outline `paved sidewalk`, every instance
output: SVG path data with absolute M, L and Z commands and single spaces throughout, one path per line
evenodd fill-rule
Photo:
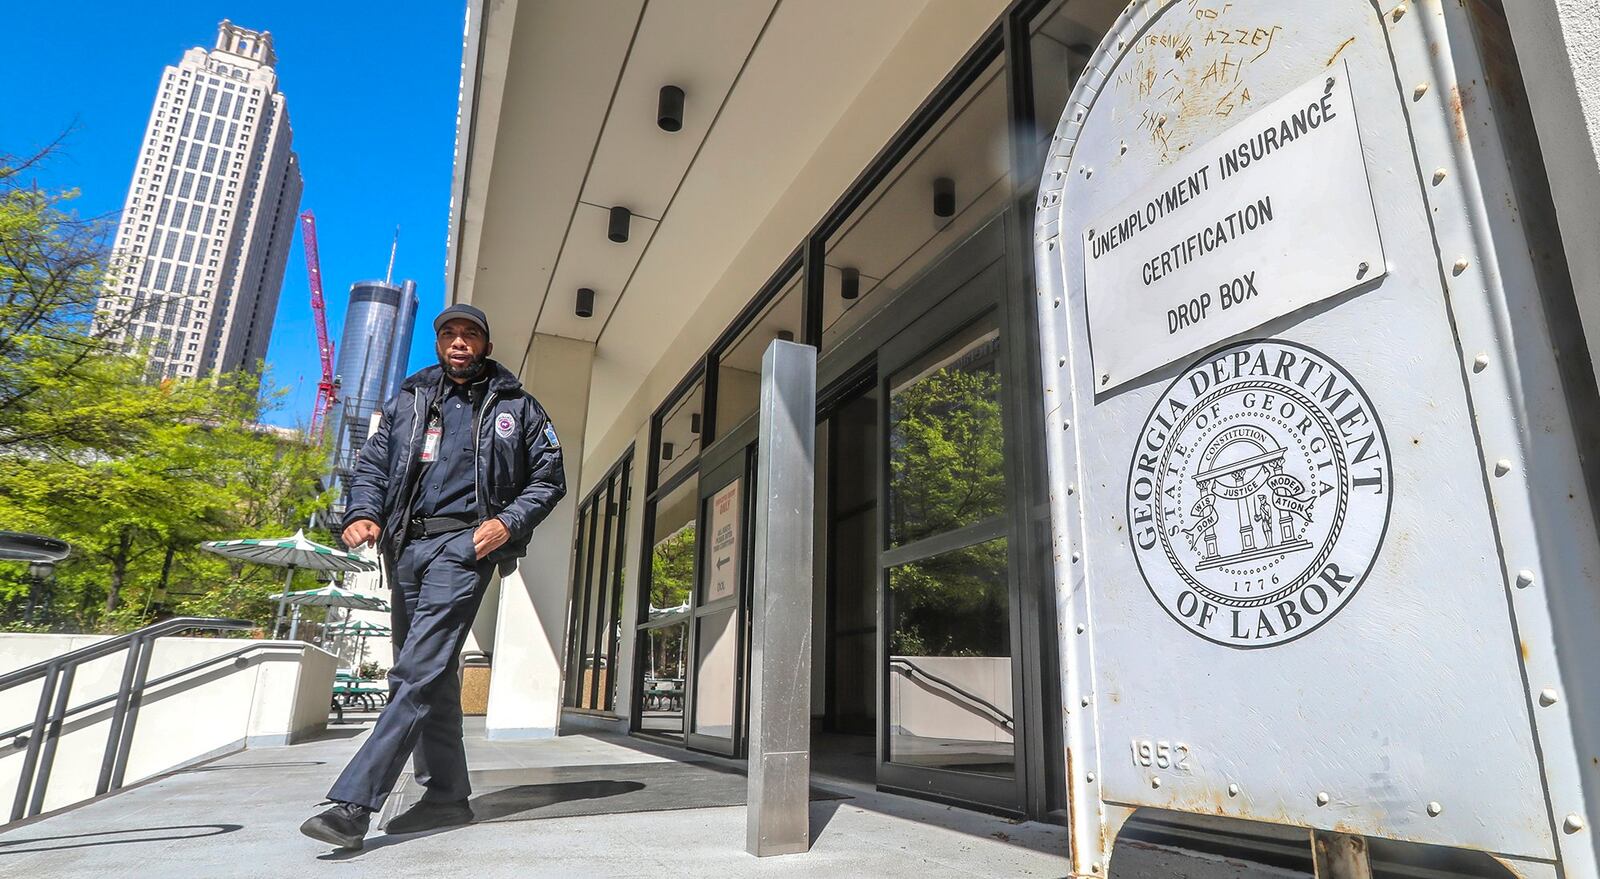
M 758 859 L 743 852 L 745 807 L 737 806 L 522 820 L 506 820 L 398 838 L 374 830 L 361 852 L 336 853 L 296 832 L 355 749 L 365 730 L 346 728 L 307 744 L 242 752 L 0 834 L 0 875 L 53 879 L 57 877 L 250 877 L 325 876 L 400 879 L 407 877 L 692 877 L 1062 877 L 1067 871 L 1064 828 L 1028 822 L 1021 823 L 820 780 L 818 784 L 850 798 L 812 802 L 813 848 L 808 854 Z M 469 732 L 469 763 L 475 770 L 639 764 L 682 759 L 683 752 L 627 738 L 582 735 L 530 742 L 491 742 Z M 1146 846 L 1118 848 L 1112 875 L 1217 877 L 1292 875 L 1234 861 L 1206 860 Z

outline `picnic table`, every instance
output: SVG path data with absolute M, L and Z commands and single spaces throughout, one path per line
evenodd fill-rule
M 385 704 L 389 694 L 388 687 L 377 682 L 363 680 L 355 673 L 340 671 L 336 673 L 330 710 L 335 716 L 337 721 L 343 721 L 345 708 L 359 708 L 364 711 L 373 711 Z

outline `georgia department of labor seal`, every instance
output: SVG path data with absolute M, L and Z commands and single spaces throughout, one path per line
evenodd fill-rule
M 1306 346 L 1280 341 L 1251 341 L 1220 348 L 1192 364 L 1163 392 L 1140 433 L 1131 464 L 1128 493 L 1130 536 L 1135 558 L 1151 593 L 1172 618 L 1198 636 L 1226 646 L 1245 648 L 1274 646 L 1304 636 L 1331 618 L 1351 600 L 1373 565 L 1388 523 L 1392 482 L 1388 445 L 1373 404 L 1350 375 L 1330 358 Z

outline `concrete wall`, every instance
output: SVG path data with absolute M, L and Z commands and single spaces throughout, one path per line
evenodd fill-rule
M 125 783 L 130 784 L 193 761 L 246 747 L 290 744 L 325 730 L 337 656 L 300 642 L 205 638 L 163 638 L 155 642 L 147 678 L 151 680 L 250 647 L 251 651 L 147 691 L 137 718 Z M 92 796 L 107 744 L 112 704 L 74 716 L 64 725 L 45 799 L 45 810 L 60 808 Z M 0 674 L 104 640 L 106 636 L 76 635 L 0 634 Z M 84 704 L 117 691 L 127 654 L 119 652 L 78 667 L 68 707 Z M 0 732 L 32 722 L 43 685 L 34 682 L 0 694 Z M 0 743 L 0 801 L 8 804 L 15 791 L 24 754 L 8 740 Z
M 1509 0 L 1504 5 L 1549 178 L 1553 182 L 1552 193 L 1573 286 L 1597 379 L 1600 374 L 1600 248 L 1593 246 L 1600 238 L 1600 6 L 1593 0 Z
M 897 672 L 889 678 L 891 725 L 897 734 L 981 742 L 1011 742 L 1013 735 L 987 713 L 947 690 Z M 890 658 L 909 661 L 928 674 L 943 680 L 1014 717 L 1010 657 L 975 657 L 897 656 Z

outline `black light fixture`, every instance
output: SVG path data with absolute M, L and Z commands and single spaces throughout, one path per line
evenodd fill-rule
M 856 300 L 860 293 L 860 273 L 858 269 L 851 267 L 843 267 L 841 271 L 841 297 L 845 300 Z
M 777 339 L 781 341 L 790 342 L 794 341 L 795 336 L 793 332 L 789 330 L 779 330 L 777 334 Z
M 673 454 L 674 450 L 673 443 L 664 441 L 661 445 L 661 457 L 663 461 L 671 461 L 673 458 Z
M 615 206 L 609 210 L 608 235 L 609 240 L 616 243 L 626 243 L 629 239 L 631 212 L 627 207 Z
M 590 288 L 580 288 L 577 292 L 575 314 L 581 318 L 589 318 L 593 316 L 594 310 L 595 291 Z
M 685 94 L 682 88 L 672 85 L 666 85 L 660 89 L 658 104 L 658 126 L 663 130 L 669 132 L 676 132 L 682 129 Z
M 955 183 L 951 178 L 941 177 L 934 180 L 933 185 L 933 211 L 936 217 L 943 218 L 948 218 L 953 216 L 955 212 Z
M 702 418 L 701 413 L 691 413 L 690 430 L 692 434 L 698 436 L 702 430 Z

